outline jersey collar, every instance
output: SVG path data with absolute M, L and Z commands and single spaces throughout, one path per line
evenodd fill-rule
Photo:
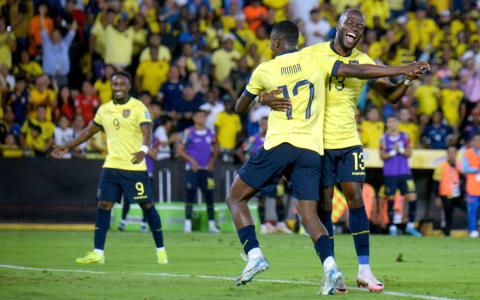
M 334 41 L 331 41 L 329 45 L 330 45 L 331 50 L 338 55 L 343 57 L 347 57 L 351 56 L 351 55 L 353 51 L 353 49 L 349 51 L 349 53 L 345 56 L 342 55 L 337 52 L 333 45 L 334 45 Z
M 281 52 L 276 55 L 277 57 L 285 54 L 297 52 L 299 50 L 295 49 L 288 49 L 290 50 L 286 50 Z

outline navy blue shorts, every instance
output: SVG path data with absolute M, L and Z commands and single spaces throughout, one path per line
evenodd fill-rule
M 239 177 L 252 188 L 259 190 L 273 183 L 277 183 L 282 176 L 286 176 L 291 181 L 292 187 L 292 195 L 300 200 L 319 200 L 319 191 L 318 187 L 320 183 L 321 163 L 322 163 L 321 156 L 316 152 L 302 148 L 298 148 L 287 143 L 283 143 L 268 150 L 261 148 L 258 154 L 248 160 L 239 171 Z
M 204 192 L 208 190 L 214 190 L 215 188 L 215 183 L 214 178 L 212 172 L 211 172 L 207 170 L 198 170 L 196 173 L 190 170 L 186 172 L 186 186 L 187 190 L 192 190 L 196 192 L 199 187 L 202 192 Z
M 258 196 L 260 197 L 264 197 L 275 198 L 278 196 L 277 193 L 277 185 L 275 182 L 264 187 L 259 191 Z
M 364 160 L 364 154 L 362 146 L 355 146 L 351 147 L 338 149 L 326 149 L 323 157 L 322 158 L 322 183 L 324 187 L 329 187 L 333 186 L 337 183 L 346 182 L 364 182 L 366 176 Z
M 99 184 L 99 188 L 97 196 L 97 201 L 121 202 L 123 193 L 124 200 L 130 203 L 136 203 L 140 204 L 147 203 L 152 201 L 152 193 L 151 182 L 149 177 L 147 171 L 132 171 L 109 168 L 102 168 Z
M 385 195 L 390 196 L 391 196 L 395 195 L 396 191 L 400 190 L 401 195 L 404 195 L 410 193 L 414 193 L 416 192 L 415 183 L 413 179 L 412 175 L 401 175 L 399 176 L 384 176 L 385 190 Z

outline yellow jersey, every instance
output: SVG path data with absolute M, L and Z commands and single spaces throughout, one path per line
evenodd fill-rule
M 415 91 L 414 95 L 418 101 L 418 107 L 417 114 L 425 114 L 430 117 L 438 108 L 438 104 L 437 100 L 440 96 L 440 89 L 433 85 L 423 85 L 418 87 Z
M 412 122 L 405 123 L 401 122 L 399 122 L 398 126 L 399 130 L 406 133 L 410 139 L 411 144 L 414 149 L 418 146 L 420 134 L 418 125 Z
M 380 121 L 373 122 L 366 120 L 361 123 L 360 130 L 362 143 L 365 148 L 379 148 L 380 144 L 380 140 L 384 132 L 384 122 Z
M 141 101 L 135 98 L 131 97 L 128 102 L 122 105 L 116 104 L 112 101 L 105 104 L 101 105 L 96 114 L 94 119 L 94 123 L 101 127 L 105 131 L 107 138 L 107 156 L 103 167 L 125 170 L 138 171 L 146 171 L 146 166 L 145 160 L 138 164 L 131 163 L 132 153 L 138 152 L 143 142 L 143 137 L 141 129 L 141 124 L 147 123 L 151 124 L 151 118 L 147 108 Z
M 464 94 L 462 90 L 458 89 L 455 90 L 451 89 L 443 89 L 441 92 L 441 106 L 444 116 L 450 125 L 455 127 L 459 125 L 460 113 L 460 107 Z
M 323 127 L 326 79 L 332 74 L 336 74 L 340 63 L 329 57 L 314 55 L 306 51 L 286 51 L 278 55 L 273 59 L 259 65 L 254 71 L 244 93 L 252 99 L 261 92 L 279 89 L 283 90 L 283 97 L 290 99 L 292 107 L 288 112 L 271 111 L 268 120 L 268 129 L 264 144 L 264 148 L 268 150 L 282 143 L 288 143 L 296 147 L 308 149 L 323 155 Z
M 235 113 L 220 112 L 217 117 L 217 120 L 215 121 L 215 125 L 217 128 L 217 138 L 220 148 L 225 149 L 231 150 L 235 149 L 237 140 L 237 134 L 241 131 L 242 127 L 241 121 L 239 115 Z
M 169 63 L 163 60 L 159 60 L 155 61 L 147 61 L 141 62 L 137 69 L 136 75 L 142 78 L 141 80 L 140 89 L 142 91 L 148 91 L 152 97 L 157 95 L 162 85 L 167 79 L 168 72 L 169 68 Z
M 338 149 L 356 146 L 362 144 L 358 134 L 356 120 L 355 116 L 358 98 L 367 80 L 332 76 L 327 78 L 326 85 L 326 95 L 324 129 L 323 133 L 324 137 L 325 149 Z M 366 54 L 354 48 L 349 56 L 344 57 L 336 53 L 332 48 L 331 42 L 324 42 L 306 48 L 301 51 L 307 51 L 319 57 L 326 57 L 346 63 L 353 64 L 375 64 L 373 60 Z
M 98 79 L 94 84 L 94 89 L 97 91 L 102 104 L 109 102 L 112 97 L 111 82 L 110 80 L 106 80 Z

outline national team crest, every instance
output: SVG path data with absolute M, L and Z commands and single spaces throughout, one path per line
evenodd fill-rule
M 124 118 L 128 118 L 131 112 L 131 110 L 129 109 L 124 109 L 122 114 Z

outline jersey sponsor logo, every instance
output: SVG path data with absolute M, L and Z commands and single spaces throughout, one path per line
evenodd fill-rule
M 123 110 L 122 114 L 124 118 L 128 118 L 130 116 L 131 112 L 131 111 L 130 109 L 126 109 L 124 110 Z
M 365 176 L 366 175 L 364 171 L 359 171 L 361 172 L 352 172 L 352 175 L 357 176 Z
M 349 64 L 359 64 L 359 61 L 357 60 L 349 60 Z

